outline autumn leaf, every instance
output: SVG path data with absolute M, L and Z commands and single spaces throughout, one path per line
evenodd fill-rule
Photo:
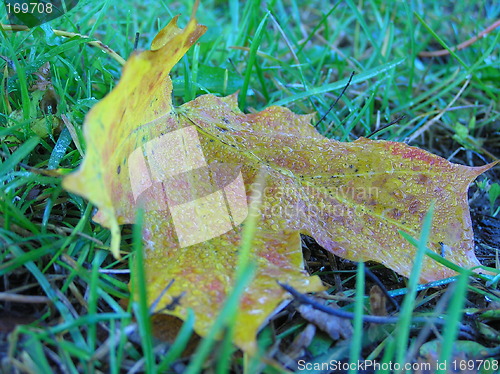
M 170 70 L 206 30 L 192 18 L 183 31 L 176 26 L 177 16 L 154 39 L 151 50 L 133 54 L 126 63 L 119 84 L 89 112 L 83 125 L 88 150 L 78 171 L 64 179 L 64 188 L 87 198 L 100 209 L 94 219 L 112 231 L 111 250 L 116 257 L 120 252 L 120 225 L 133 222 L 138 205 L 145 209 L 143 233 L 149 303 L 161 297 L 157 309 L 162 308 L 181 294 L 180 305 L 169 313 L 184 319 L 188 307 L 196 313 L 195 329 L 202 336 L 206 334 L 232 286 L 243 224 L 248 212 L 247 205 L 251 195 L 261 194 L 260 218 L 252 245 L 252 259 L 257 265 L 256 277 L 243 295 L 235 326 L 234 342 L 247 352 L 254 352 L 256 332 L 276 307 L 288 297 L 276 281 L 290 284 L 303 293 L 324 289 L 318 277 L 308 275 L 303 268 L 300 233 L 310 235 L 328 251 L 354 261 L 377 261 L 405 276 L 410 274 L 415 248 L 399 235 L 401 230 L 417 238 L 424 215 L 434 200 L 435 208 L 429 247 L 439 253 L 446 247 L 446 258 L 465 268 L 480 265 L 473 252 L 473 236 L 466 195 L 469 183 L 492 165 L 475 168 L 453 164 L 442 158 L 402 143 L 361 139 L 348 144 L 325 138 L 310 123 L 313 115 L 298 115 L 283 107 L 270 107 L 260 113 L 246 114 L 238 110 L 236 94 L 223 98 L 205 95 L 176 108 L 172 106 Z M 427 258 L 421 276 L 422 283 L 453 276 L 455 272 Z M 262 168 L 267 172 L 265 188 L 261 191 L 253 185 Z M 173 278 L 174 283 L 162 297 L 162 292 Z

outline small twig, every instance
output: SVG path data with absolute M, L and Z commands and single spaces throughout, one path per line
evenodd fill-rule
M 311 305 L 313 308 L 334 316 L 342 318 L 347 319 L 353 320 L 355 317 L 354 313 L 349 312 L 339 309 L 335 309 L 319 303 L 303 294 L 300 293 L 292 287 L 286 284 L 278 282 L 279 285 L 293 296 L 295 300 L 302 304 Z M 364 322 L 379 324 L 394 324 L 398 322 L 399 318 L 395 317 L 374 316 L 370 315 L 363 315 L 362 317 Z
M 133 50 L 137 50 L 139 41 L 140 33 L 138 32 L 136 32 L 134 44 Z
M 175 308 L 179 306 L 182 299 L 186 294 L 185 290 L 178 295 L 176 296 L 172 296 L 172 301 L 167 305 L 163 308 L 158 311 L 160 312 L 166 310 L 171 311 L 175 310 Z
M 316 126 L 317 126 L 325 119 L 328 114 L 333 108 L 344 94 L 346 90 L 349 86 L 355 73 L 354 74 L 354 70 L 351 74 L 347 83 L 344 87 L 341 93 L 327 111 L 315 125 Z
M 458 45 L 453 47 L 449 49 L 454 52 L 465 48 L 469 46 L 495 29 L 500 26 L 500 19 L 499 19 L 482 31 L 477 35 Z M 423 57 L 436 57 L 445 56 L 451 53 L 446 49 L 441 50 L 433 51 L 423 51 L 418 54 L 418 56 Z
M 24 295 L 16 294 L 5 292 L 0 292 L 0 301 L 4 302 L 27 303 L 50 303 L 51 301 L 48 297 L 44 296 L 28 295 Z
M 175 280 L 176 279 L 172 279 L 161 292 L 157 298 L 154 301 L 150 307 L 150 313 L 154 313 L 156 308 L 161 300 L 165 294 L 171 287 L 173 284 Z
M 397 123 L 407 117 L 405 116 L 407 115 L 402 115 L 389 123 L 376 130 L 367 136 L 366 137 L 366 138 L 370 138 L 381 131 Z
M 13 232 L 23 237 L 29 237 L 34 235 L 32 232 L 14 223 L 10 222 L 9 223 L 9 229 Z M 0 227 L 5 227 L 5 219 L 2 217 L 0 217 Z M 4 247 L 2 245 L 0 248 Z M 5 242 L 6 244 L 7 246 L 7 242 Z
M 98 272 L 104 274 L 127 274 L 127 275 L 131 273 L 130 269 L 99 269 Z
M 302 294 L 289 285 L 278 282 L 281 287 L 292 295 L 297 302 L 304 304 L 309 305 L 316 309 L 337 317 L 353 320 L 356 314 L 339 309 L 335 309 L 321 304 L 303 294 Z M 378 324 L 395 324 L 399 322 L 399 317 L 376 316 L 370 315 L 362 315 L 363 322 Z M 411 323 L 432 323 L 442 325 L 446 325 L 445 319 L 420 317 L 415 317 L 411 319 Z M 471 332 L 468 326 L 461 324 L 459 326 L 461 331 Z
M 199 0 L 196 0 L 194 5 L 193 6 L 192 12 L 191 15 L 191 19 L 195 19 L 196 14 L 199 6 L 200 2 Z
M 104 243 L 98 239 L 91 236 L 83 232 L 79 232 L 79 231 L 75 232 L 74 228 L 57 226 L 53 224 L 47 224 L 47 228 L 48 228 L 55 231 L 55 232 L 59 234 L 66 233 L 73 234 L 79 236 L 95 243 L 100 246 L 104 246 Z
M 65 38 L 79 37 L 83 39 L 89 39 L 86 43 L 90 45 L 98 48 L 109 54 L 111 57 L 123 66 L 126 61 L 116 52 L 106 45 L 100 41 L 96 40 L 91 40 L 91 38 L 87 36 L 76 33 L 73 33 L 60 30 L 53 30 L 54 34 L 58 36 L 67 37 Z M 22 25 L 14 25 L 0 24 L 0 26 L 3 30 L 10 31 L 27 31 L 31 30 L 27 27 Z

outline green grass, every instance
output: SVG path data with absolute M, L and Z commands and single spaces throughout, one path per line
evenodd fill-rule
M 68 15 L 27 31 L 0 31 L 0 253 L 1 291 L 25 296 L 23 303 L 0 299 L 0 319 L 14 318 L 8 341 L 4 338 L 7 331 L 0 330 L 0 372 L 52 373 L 199 372 L 207 360 L 219 374 L 237 368 L 246 373 L 277 373 L 285 362 L 282 352 L 305 327 L 304 321 L 289 311 L 264 328 L 259 337 L 259 353 L 255 358 L 237 354 L 228 337 L 214 347 L 214 339 L 224 332 L 230 337 L 235 305 L 251 273 L 243 258 L 239 281 L 209 336 L 192 356 L 182 357 L 193 328 L 193 316 L 189 317 L 167 352 L 165 344 L 152 339 L 141 264 L 139 231 L 125 228 L 122 248 L 130 253 L 118 262 L 108 253 L 110 232 L 91 220 L 94 207 L 78 196 L 65 192 L 57 175 L 38 172 L 47 169 L 75 170 L 86 148 L 81 127 L 86 113 L 117 84 L 122 66 L 110 56 L 81 37 L 65 38 L 55 35 L 53 29 L 86 35 L 102 42 L 126 59 L 133 51 L 136 31 L 140 33 L 138 49 L 146 49 L 158 30 L 180 13 L 180 26 L 187 24 L 192 4 L 188 1 L 83 1 Z M 418 58 L 419 51 L 449 48 L 473 36 L 500 17 L 500 5 L 495 1 L 442 3 L 426 0 L 412 2 L 371 0 L 334 2 L 314 1 L 269 1 L 264 9 L 261 1 L 229 1 L 202 1 L 197 20 L 209 30 L 172 71 L 176 105 L 207 92 L 225 96 L 240 89 L 239 106 L 249 112 L 280 104 L 300 113 L 317 112 L 316 121 L 328 112 L 317 128 L 326 136 L 347 142 L 382 129 L 370 138 L 410 142 L 463 165 L 482 165 L 500 154 L 500 33 L 498 29 L 467 48 L 442 58 Z M 473 284 L 464 274 L 457 278 L 451 299 L 445 288 L 450 280 L 419 288 L 414 277 L 407 282 L 373 264 L 365 265 L 382 273 L 394 296 L 406 295 L 399 315 L 402 321 L 399 326 L 387 325 L 377 335 L 369 325 L 360 323 L 360 315 L 369 309 L 367 283 L 348 263 L 338 272 L 347 300 L 338 305 L 355 313 L 353 341 L 332 341 L 317 333 L 309 347 L 308 363 L 367 358 L 383 363 L 416 359 L 407 352 L 419 353 L 416 344 L 438 339 L 418 332 L 441 328 L 411 324 L 413 317 L 445 316 L 451 323 L 441 331 L 443 348 L 435 359 L 449 358 L 458 338 L 458 324 L 467 324 L 488 353 L 500 355 L 497 313 L 483 317 L 488 301 L 499 304 L 498 280 L 476 279 Z M 498 167 L 481 177 L 470 197 L 474 211 L 498 217 Z M 52 82 L 59 99 L 55 115 L 45 115 L 39 108 L 41 97 L 31 90 L 37 69 L 49 61 Z M 136 274 L 139 299 L 126 306 L 118 301 L 129 297 L 128 270 Z M 495 248 L 488 244 L 489 255 L 483 255 L 490 266 L 498 266 L 498 240 Z M 327 112 L 349 79 L 351 72 L 355 72 L 351 85 L 336 107 Z M 419 238 L 409 238 L 424 256 L 427 225 Z M 40 295 L 49 297 L 50 303 L 31 303 Z M 384 125 L 404 114 L 406 118 L 385 129 Z M 0 21 L 7 24 L 4 9 L 0 9 Z

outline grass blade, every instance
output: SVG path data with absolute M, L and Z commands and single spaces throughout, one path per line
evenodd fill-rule
M 144 269 L 142 238 L 143 210 L 138 208 L 133 231 L 133 241 L 135 257 L 132 269 L 136 273 L 130 278 L 134 281 L 132 294 L 137 296 L 137 300 L 133 302 L 133 309 L 138 323 L 145 364 L 145 372 L 149 374 L 156 373 L 153 348 L 152 334 L 150 316 L 150 312 L 148 304 L 146 288 L 146 279 Z
M 350 349 L 349 361 L 351 364 L 355 364 L 360 361 L 361 356 L 363 333 L 363 320 L 364 304 L 365 296 L 364 298 L 365 282 L 365 264 L 361 261 L 358 265 L 356 280 L 356 286 L 355 307 L 354 311 L 355 317 L 353 323 L 353 335 L 351 340 Z M 355 365 L 351 365 L 349 370 L 349 374 L 355 374 L 357 370 Z
M 416 253 L 411 274 L 408 283 L 408 291 L 403 301 L 400 316 L 400 322 L 397 327 L 396 348 L 396 362 L 402 365 L 404 364 L 404 360 L 407 349 L 413 309 L 415 304 L 415 300 L 420 274 L 422 267 L 427 244 L 431 231 L 431 226 L 434 207 L 434 203 L 433 203 L 424 218 Z
M 14 169 L 14 167 L 30 154 L 39 143 L 41 139 L 35 136 L 30 138 L 25 142 L 13 153 L 7 159 L 7 160 L 0 164 L 0 177 L 1 177 Z

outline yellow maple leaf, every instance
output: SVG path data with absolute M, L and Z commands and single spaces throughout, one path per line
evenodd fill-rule
M 312 115 L 297 115 L 283 107 L 271 107 L 256 114 L 244 114 L 238 109 L 235 95 L 222 98 L 204 95 L 177 108 L 172 106 L 170 70 L 206 30 L 192 18 L 183 31 L 176 26 L 177 16 L 154 39 L 151 50 L 132 55 L 125 66 L 119 84 L 87 114 L 84 131 L 87 143 L 87 153 L 79 170 L 64 179 L 64 187 L 87 198 L 100 209 L 94 219 L 112 231 L 111 250 L 118 257 L 120 248 L 120 224 L 133 223 L 137 205 L 145 208 L 143 233 L 148 294 L 151 303 L 159 297 L 170 280 L 176 280 L 157 305 L 160 309 L 182 293 L 181 305 L 168 313 L 184 318 L 188 307 L 196 312 L 195 330 L 202 336 L 206 334 L 232 286 L 243 222 L 247 216 L 252 187 L 262 167 L 268 172 L 261 198 L 260 218 L 252 245 L 252 259 L 257 265 L 257 275 L 243 295 L 235 326 L 235 343 L 247 352 L 255 352 L 255 337 L 260 326 L 286 295 L 276 281 L 288 283 L 304 293 L 324 289 L 318 277 L 311 277 L 303 270 L 300 233 L 311 235 L 326 249 L 340 256 L 356 261 L 375 260 L 405 276 L 410 275 L 415 249 L 397 233 L 401 230 L 417 237 L 424 214 L 435 199 L 434 225 L 428 245 L 439 253 L 443 244 L 450 248 L 447 259 L 465 268 L 479 265 L 473 251 L 473 236 L 466 198 L 469 183 L 492 165 L 475 168 L 455 164 L 424 151 L 401 143 L 361 139 L 347 144 L 322 137 L 310 123 Z M 455 275 L 453 271 L 427 258 L 421 276 L 421 281 L 431 281 Z

